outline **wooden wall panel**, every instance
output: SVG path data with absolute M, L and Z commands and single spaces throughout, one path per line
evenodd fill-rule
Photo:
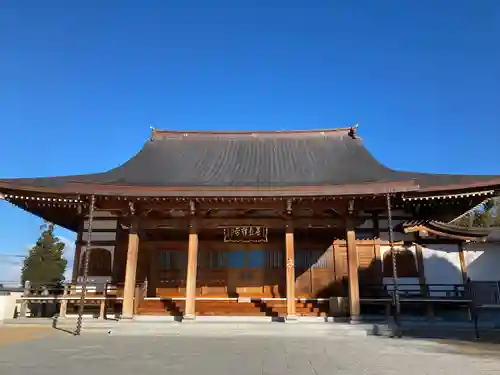
M 197 296 L 214 297 L 243 296 L 247 294 L 253 297 L 286 297 L 284 257 L 284 245 L 278 241 L 262 244 L 237 244 L 218 241 L 201 240 L 199 251 L 197 285 Z M 307 298 L 337 296 L 346 296 L 348 275 L 347 252 L 345 241 L 335 241 L 331 246 L 307 241 L 296 241 L 296 297 Z M 158 247 L 146 246 L 144 259 L 139 271 L 147 273 L 150 286 L 148 293 L 168 297 L 184 296 L 186 271 L 184 265 L 177 270 L 163 269 L 158 255 L 163 251 L 186 252 L 187 241 L 164 242 Z M 359 260 L 361 285 L 379 283 L 382 275 L 379 259 L 378 240 L 358 240 L 357 248 Z M 245 275 L 242 269 L 229 269 L 225 265 L 227 260 L 222 259 L 229 251 L 241 249 L 247 251 L 260 250 L 265 252 L 267 266 L 260 268 L 245 268 L 245 272 L 250 272 L 251 276 Z M 217 268 L 217 256 L 221 257 L 221 267 Z
M 347 252 L 346 241 L 335 241 L 333 245 L 335 257 L 334 259 L 335 265 L 335 287 L 333 291 L 333 296 L 342 296 L 346 297 L 347 295 L 348 266 Z
M 266 297 L 284 297 L 284 257 L 281 243 L 275 242 L 258 244 L 226 243 L 220 241 L 200 240 L 199 247 L 197 279 L 197 296 L 210 297 L 236 297 L 243 296 Z M 157 266 L 149 268 L 157 275 L 152 275 L 151 279 L 156 285 L 156 294 L 163 296 L 183 296 L 185 284 L 185 264 L 177 270 L 163 270 L 157 259 Z M 152 254 L 149 256 L 158 258 L 158 254 L 167 251 L 179 251 L 187 242 L 183 244 L 173 241 L 160 247 L 151 248 Z M 244 252 L 244 267 L 226 267 L 229 252 Z M 265 259 L 257 258 L 264 262 L 266 266 L 253 268 L 249 258 L 253 251 L 263 251 Z
M 381 274 L 377 260 L 376 255 L 376 241 L 358 241 L 357 246 L 360 284 L 374 284 L 380 278 Z
M 359 272 L 360 295 L 372 295 L 374 292 L 382 282 L 382 267 L 380 259 L 380 249 L 378 241 L 378 240 L 371 241 L 358 241 L 357 245 Z

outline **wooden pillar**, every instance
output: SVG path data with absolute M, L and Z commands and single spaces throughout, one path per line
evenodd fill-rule
M 28 300 L 22 300 L 21 303 L 19 317 L 22 318 L 26 318 L 27 316 L 28 304 Z M 25 281 L 23 294 L 22 297 L 29 297 L 31 294 L 31 285 L 30 281 Z
M 138 254 L 139 240 L 137 219 L 133 216 L 130 226 L 128 238 L 128 244 L 126 266 L 125 281 L 123 298 L 122 319 L 129 319 L 133 318 L 134 312 L 134 294 L 136 281 L 136 277 L 138 258 Z
M 360 310 L 359 282 L 358 269 L 358 258 L 356 244 L 356 238 L 354 225 L 351 219 L 348 219 L 346 223 L 346 240 L 348 264 L 348 283 L 349 305 L 350 314 L 352 322 L 359 320 Z
M 66 298 L 69 296 L 70 292 L 70 287 L 67 283 L 64 287 L 61 302 L 60 300 L 59 318 L 66 318 L 67 316 L 67 309 L 68 301 Z
M 81 242 L 77 241 L 75 247 L 75 251 L 73 267 L 72 272 L 72 283 L 76 284 L 77 282 L 79 272 L 80 264 L 81 253 L 82 247 Z
M 82 245 L 85 217 L 79 213 L 80 222 L 78 228 L 77 237 L 75 243 L 75 252 L 72 271 L 72 283 L 76 285 L 79 274 L 80 264 Z M 78 209 L 81 211 L 81 208 Z
M 287 225 L 285 236 L 286 258 L 286 285 L 287 307 L 287 320 L 292 320 L 296 319 L 296 310 L 295 287 L 296 289 L 295 280 L 295 262 L 294 239 L 294 232 L 291 223 Z
M 198 235 L 196 226 L 192 225 L 189 232 L 188 253 L 188 258 L 186 280 L 186 302 L 184 315 L 184 319 L 191 320 L 195 319 L 196 313 L 195 307 L 196 303 L 196 295 L 197 273 L 198 249 Z
M 79 215 L 80 219 L 79 227 L 78 229 L 77 238 L 75 242 L 75 253 L 73 266 L 72 273 L 72 283 L 76 284 L 78 280 L 79 272 L 80 268 L 80 264 L 82 249 L 83 234 L 84 228 L 85 218 L 83 215 Z
M 422 248 L 421 244 L 415 243 L 415 252 L 417 265 L 419 282 L 420 286 L 421 293 L 425 296 L 428 296 L 427 289 L 425 274 L 425 266 Z
M 464 251 L 465 242 L 460 242 L 459 247 L 459 258 L 461 269 L 462 279 L 464 284 L 467 284 L 468 281 L 467 268 Z

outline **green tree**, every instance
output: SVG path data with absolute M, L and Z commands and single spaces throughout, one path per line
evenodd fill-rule
M 474 212 L 474 216 L 472 220 L 472 226 L 477 227 L 496 227 L 500 224 L 499 215 L 498 216 L 500 205 L 498 199 L 494 198 L 488 200 L 484 205 Z
M 63 252 L 65 245 L 59 238 L 54 235 L 54 224 L 46 222 L 40 228 L 42 232 L 35 245 L 30 250 L 28 256 L 24 259 L 24 263 L 22 268 L 21 279 L 23 286 L 26 281 L 30 281 L 33 286 L 37 287 L 45 286 L 50 287 L 61 283 L 64 279 L 64 273 L 66 269 L 67 263 L 63 256 Z
M 492 198 L 480 206 L 472 210 L 465 215 L 456 220 L 455 224 L 465 227 L 483 227 L 481 228 L 490 227 L 500 227 L 500 200 L 497 198 Z

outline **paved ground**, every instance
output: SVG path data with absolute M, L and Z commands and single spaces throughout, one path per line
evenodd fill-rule
M 257 327 L 252 330 L 219 326 L 178 325 L 161 332 L 162 336 L 141 336 L 136 333 L 106 336 L 102 333 L 89 333 L 80 337 L 73 337 L 61 331 L 26 331 L 34 328 L 0 328 L 0 337 L 14 337 L 18 334 L 26 339 L 13 341 L 3 340 L 0 346 L 0 374 L 18 375 L 47 374 L 55 375 L 122 374 L 219 375 L 289 374 L 293 375 L 326 374 L 418 375 L 423 374 L 492 374 L 500 372 L 500 347 L 493 344 L 461 344 L 433 342 L 420 340 L 378 338 L 325 330 L 325 326 L 282 325 Z
M 28 341 L 36 339 L 40 339 L 57 334 L 54 330 L 49 328 L 43 327 L 0 327 L 0 349 L 2 345 L 9 345 L 15 343 Z

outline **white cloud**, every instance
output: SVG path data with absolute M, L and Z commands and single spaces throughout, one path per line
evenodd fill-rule
M 1 257 L 0 258 L 0 284 L 9 285 L 19 285 L 21 276 L 21 270 L 23 263 L 23 258 L 6 255 Z M 59 236 L 60 241 L 64 243 L 65 247 L 63 253 L 64 258 L 68 261 L 65 274 L 64 275 L 66 280 L 71 280 L 75 250 L 75 242 L 67 238 Z M 34 245 L 28 245 L 26 248 L 25 255 L 27 255 L 29 251 Z
M 75 249 L 75 242 L 65 237 L 59 236 L 60 241 L 64 243 L 65 245 L 65 249 L 64 247 L 63 254 L 64 258 L 68 261 L 65 274 L 65 279 L 67 280 L 71 280 L 74 261 Z

